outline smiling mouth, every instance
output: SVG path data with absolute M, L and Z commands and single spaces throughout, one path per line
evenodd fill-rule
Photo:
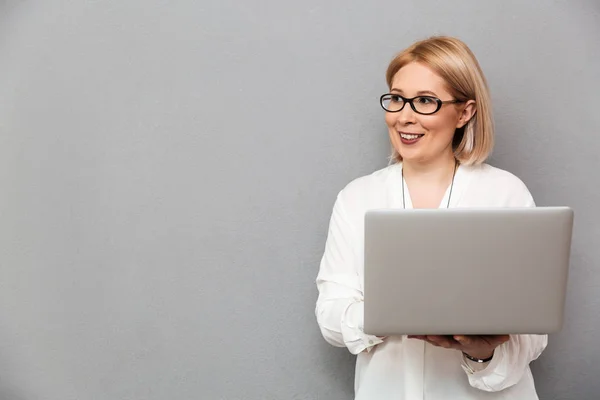
M 423 134 L 414 134 L 404 133 L 400 132 L 400 136 L 404 139 L 409 140 L 415 140 L 425 135 Z

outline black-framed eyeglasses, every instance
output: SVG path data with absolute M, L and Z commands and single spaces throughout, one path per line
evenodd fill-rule
M 463 103 L 464 101 L 454 99 L 454 100 L 443 101 L 433 96 L 418 96 L 411 98 L 407 98 L 395 93 L 390 93 L 384 94 L 380 97 L 380 103 L 383 109 L 388 112 L 400 112 L 408 102 L 414 112 L 424 115 L 430 115 L 436 113 L 441 108 L 443 104 L 454 103 Z

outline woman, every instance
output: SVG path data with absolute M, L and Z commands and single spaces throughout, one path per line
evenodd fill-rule
M 529 363 L 538 358 L 547 345 L 547 335 L 451 336 L 409 336 L 383 338 L 366 335 L 363 331 L 363 273 L 364 215 L 366 210 L 380 208 L 511 207 L 535 207 L 532 196 L 521 180 L 510 173 L 484 163 L 493 146 L 493 128 L 490 100 L 486 81 L 475 57 L 464 43 L 454 38 L 435 37 L 413 44 L 391 61 L 386 74 L 389 92 L 381 97 L 393 152 L 393 163 L 388 167 L 352 181 L 339 193 L 334 206 L 327 240 L 317 279 L 319 294 L 316 306 L 317 321 L 325 339 L 334 346 L 344 347 L 357 356 L 355 384 L 355 400 L 418 399 L 538 399 Z

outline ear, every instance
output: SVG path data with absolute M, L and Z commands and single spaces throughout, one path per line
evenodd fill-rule
M 468 100 L 462 110 L 459 116 L 459 118 L 457 122 L 456 128 L 461 128 L 467 124 L 475 114 L 476 112 L 476 104 L 474 100 Z

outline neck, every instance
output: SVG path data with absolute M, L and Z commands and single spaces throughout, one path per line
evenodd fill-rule
M 456 161 L 453 154 L 448 155 L 450 156 L 440 157 L 432 161 L 424 162 L 405 160 L 403 162 L 403 175 L 409 179 L 416 178 L 422 182 L 437 183 L 441 183 L 445 184 L 448 179 L 448 176 L 452 176 L 456 165 Z

